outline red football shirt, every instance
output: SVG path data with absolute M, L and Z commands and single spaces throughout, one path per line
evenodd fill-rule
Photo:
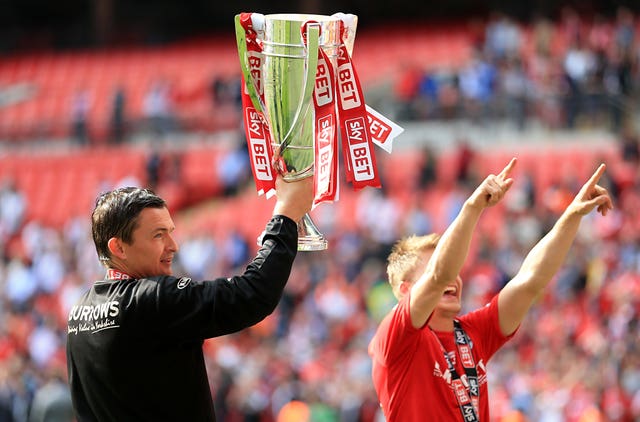
M 383 410 L 388 422 L 463 421 L 460 409 L 452 388 L 450 373 L 439 342 L 441 342 L 455 366 L 459 375 L 463 377 L 464 371 L 459 358 L 453 332 L 434 332 L 426 325 L 420 329 L 415 329 L 411 323 L 409 308 L 409 294 L 383 319 L 369 346 L 369 352 L 373 361 L 372 378 Z M 504 337 L 499 328 L 497 294 L 488 305 L 458 318 L 473 345 L 472 352 L 477 369 L 480 388 L 480 421 L 490 421 L 486 365 L 491 356 L 512 336 Z

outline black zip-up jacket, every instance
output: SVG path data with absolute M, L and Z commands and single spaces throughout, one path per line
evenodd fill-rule
M 215 421 L 213 403 L 202 350 L 202 340 L 235 332 L 255 324 L 273 312 L 280 299 L 297 251 L 297 226 L 290 218 L 275 215 L 266 226 L 262 247 L 242 275 L 210 281 L 196 281 L 183 277 L 160 276 L 147 279 L 110 280 L 96 282 L 71 310 L 68 322 L 67 349 L 68 376 L 76 415 L 79 422 L 92 421 L 122 422 L 127 421 Z

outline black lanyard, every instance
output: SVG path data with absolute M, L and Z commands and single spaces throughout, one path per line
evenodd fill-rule
M 451 380 L 455 395 L 464 421 L 467 422 L 479 422 L 479 400 L 480 392 L 475 362 L 471 351 L 472 344 L 468 336 L 462 328 L 458 320 L 454 320 L 454 335 L 459 357 L 463 366 L 466 376 L 466 382 L 459 376 L 444 347 L 436 335 L 441 347 L 448 369 L 451 374 Z

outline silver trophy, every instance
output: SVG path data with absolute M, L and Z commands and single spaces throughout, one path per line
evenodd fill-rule
M 319 48 L 323 49 L 335 67 L 337 60 L 338 48 L 342 40 L 340 16 L 293 14 L 276 14 L 264 15 L 252 13 L 252 28 L 262 43 L 261 86 L 257 86 L 253 83 L 246 44 L 246 32 L 240 21 L 242 15 L 237 15 L 235 19 L 239 55 L 247 91 L 256 109 L 260 110 L 267 119 L 271 135 L 275 167 L 287 182 L 314 176 L 314 112 L 313 95 Z M 327 241 L 317 228 L 307 213 L 298 224 L 298 250 L 305 251 L 323 250 L 327 248 Z M 357 18 L 353 15 L 341 15 L 347 17 L 345 44 L 350 54 L 353 47 Z

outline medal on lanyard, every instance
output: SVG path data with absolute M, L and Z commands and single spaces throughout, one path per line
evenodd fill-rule
M 466 383 L 459 375 L 441 342 L 434 333 L 440 345 L 451 376 L 453 388 L 464 422 L 479 422 L 479 386 L 476 365 L 471 350 L 472 345 L 468 336 L 462 328 L 458 320 L 454 320 L 454 329 L 455 341 L 457 348 L 466 376 Z

